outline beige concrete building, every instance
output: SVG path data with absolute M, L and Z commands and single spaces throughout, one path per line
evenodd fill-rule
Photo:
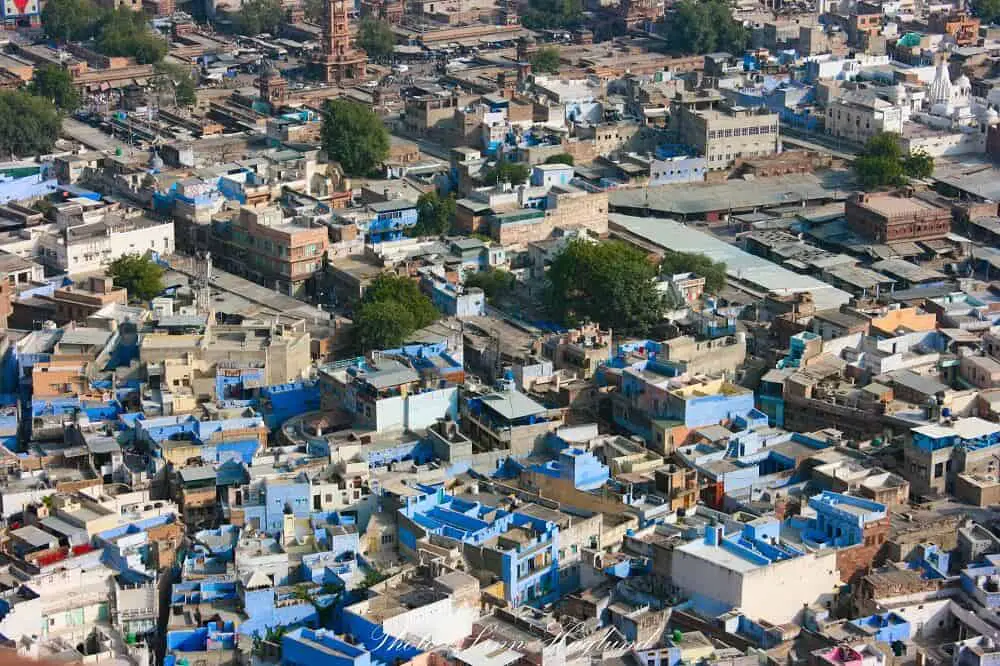
M 680 142 L 693 147 L 704 156 L 708 170 L 728 169 L 737 159 L 767 156 L 778 152 L 780 148 L 779 118 L 777 114 L 739 107 L 695 108 L 690 105 L 677 105 L 674 112 Z

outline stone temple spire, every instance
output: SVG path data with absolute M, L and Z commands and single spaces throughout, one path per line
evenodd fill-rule
M 928 101 L 932 106 L 940 104 L 950 105 L 952 98 L 952 85 L 946 63 L 943 58 L 938 64 L 934 80 L 929 88 Z

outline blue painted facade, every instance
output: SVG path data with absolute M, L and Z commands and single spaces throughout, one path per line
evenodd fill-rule
M 266 432 L 263 417 L 257 416 L 210 421 L 200 421 L 193 416 L 171 416 L 146 419 L 138 415 L 122 415 L 121 420 L 124 426 L 132 429 L 131 436 L 135 442 L 146 445 L 155 455 L 161 455 L 160 447 L 169 440 L 182 440 L 201 447 L 200 454 L 204 461 L 220 463 L 229 460 L 237 460 L 250 465 L 260 446 L 260 433 Z
M 381 625 L 373 622 L 349 609 L 345 609 L 343 616 L 343 630 L 352 636 L 370 653 L 370 657 L 373 661 L 387 664 L 404 663 L 414 658 L 422 652 L 419 648 L 398 637 L 387 636 Z
M 415 226 L 418 220 L 418 212 L 415 202 L 401 200 L 395 200 L 387 202 L 369 205 L 374 215 L 368 225 L 367 232 L 367 242 L 374 244 L 397 240 L 404 237 L 406 229 Z
M 295 382 L 264 387 L 260 393 L 260 403 L 266 425 L 272 430 L 278 428 L 290 418 L 299 414 L 320 409 L 320 395 L 319 384 L 315 382 Z
M 909 622 L 902 616 L 892 611 L 851 620 L 850 623 L 872 637 L 877 641 L 889 644 L 898 641 L 909 641 L 911 634 L 912 628 Z
M 558 551 L 559 547 L 559 530 L 556 524 L 519 512 L 512 513 L 476 502 L 471 502 L 449 495 L 440 486 L 418 486 L 424 494 L 406 498 L 406 506 L 400 509 L 401 516 L 409 520 L 402 520 L 399 527 L 400 543 L 411 550 L 415 548 L 417 538 L 430 533 L 442 535 L 473 546 L 483 546 L 492 539 L 498 539 L 495 545 L 487 546 L 500 552 L 501 558 L 500 570 L 495 572 L 503 581 L 507 601 L 514 607 L 525 604 L 540 605 L 557 598 L 559 593 Z M 505 539 L 504 535 L 513 528 L 522 528 L 534 536 L 528 539 Z
M 577 448 L 564 448 L 559 454 L 559 461 L 550 461 L 543 464 L 531 466 L 533 470 L 554 478 L 558 478 L 572 482 L 575 488 L 582 490 L 594 490 L 603 486 L 610 476 L 609 468 L 601 462 L 593 453 Z
M 864 531 L 867 525 L 887 518 L 888 514 L 886 505 L 861 498 L 828 491 L 824 491 L 818 495 L 811 497 L 808 501 L 809 506 L 816 512 L 816 518 L 803 533 L 803 539 L 809 544 L 827 545 L 839 548 L 854 546 L 864 542 Z
M 249 617 L 238 626 L 238 633 L 244 636 L 265 635 L 270 628 L 304 625 L 315 626 L 319 624 L 319 616 L 316 608 L 311 601 L 298 598 L 293 589 L 279 592 L 277 588 L 269 587 L 250 589 L 241 584 L 238 588 L 239 597 L 244 611 Z
M 997 556 L 989 555 L 985 562 L 976 564 L 961 571 L 959 578 L 963 591 L 978 602 L 982 606 L 991 610 L 1000 609 L 1000 567 Z
M 431 299 L 437 309 L 448 315 L 461 318 L 466 317 L 481 316 L 485 315 L 486 299 L 485 294 L 480 290 L 460 290 L 456 285 L 443 281 L 428 281 Z
M 278 481 L 268 480 L 263 481 L 263 503 L 254 505 L 244 504 L 244 511 L 246 524 L 259 524 L 259 530 L 269 534 L 279 534 L 283 528 L 285 510 L 287 506 L 295 517 L 308 517 L 310 513 L 310 502 L 311 492 L 309 482 L 303 478 L 295 481 L 282 480 Z
M 222 400 L 247 398 L 250 389 L 246 388 L 249 382 L 254 387 L 260 387 L 265 382 L 265 368 L 259 367 L 241 366 L 243 367 L 234 367 L 218 368 L 216 376 L 216 397 Z
M 558 164 L 546 164 L 544 165 L 537 165 L 532 168 L 530 175 L 530 184 L 533 186 L 545 186 L 550 187 L 554 185 L 568 185 L 574 176 L 574 167 L 570 165 Z
M 167 655 L 164 661 L 164 666 L 177 666 L 183 658 L 184 653 L 223 650 L 233 650 L 236 646 L 236 633 L 232 622 L 219 623 L 210 621 L 206 626 L 188 630 L 172 631 L 167 633 L 166 640 Z
M 976 450 L 996 446 L 1000 441 L 1000 426 L 971 417 L 962 420 L 966 424 L 974 426 L 965 430 L 976 432 L 976 436 L 968 437 L 961 436 L 955 428 L 944 426 L 938 426 L 926 428 L 917 428 L 912 431 L 912 445 L 925 452 L 932 452 L 960 445 L 970 450 Z

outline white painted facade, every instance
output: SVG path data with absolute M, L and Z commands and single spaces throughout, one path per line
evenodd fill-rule
M 708 546 L 699 541 L 674 549 L 672 567 L 672 580 L 687 593 L 730 608 L 738 608 L 750 618 L 766 620 L 776 624 L 790 622 L 798 616 L 806 605 L 831 601 L 834 593 L 841 583 L 834 550 L 804 555 L 764 566 L 754 564 L 718 546 Z

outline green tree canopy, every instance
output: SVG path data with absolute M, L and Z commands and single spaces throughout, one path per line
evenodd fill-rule
M 574 29 L 584 22 L 583 8 L 581 0 L 530 0 L 528 8 L 522 12 L 521 20 L 525 27 L 533 30 L 548 29 Z
M 34 69 L 33 77 L 28 89 L 32 95 L 50 100 L 60 109 L 66 111 L 74 111 L 79 105 L 81 100 L 80 95 L 73 83 L 71 75 L 67 69 L 53 64 L 44 64 Z
M 41 13 L 42 26 L 47 38 L 64 41 L 89 39 L 94 33 L 99 12 L 96 6 L 89 0 L 47 0 Z
M 493 167 L 488 170 L 483 176 L 483 181 L 488 184 L 496 184 L 506 182 L 516 185 L 524 183 L 528 180 L 530 173 L 530 169 L 527 164 L 502 160 Z
M 449 233 L 452 227 L 456 211 L 456 201 L 453 195 L 443 197 L 439 195 L 435 190 L 422 194 L 417 201 L 418 223 L 408 233 L 413 236 L 437 236 Z
M 489 301 L 504 297 L 512 292 L 516 283 L 516 277 L 510 271 L 494 268 L 483 271 L 477 272 L 467 276 L 464 283 L 466 287 L 477 287 L 482 289 Z
M 556 73 L 560 70 L 561 61 L 559 51 L 556 47 L 544 47 L 539 49 L 532 55 L 531 60 L 532 69 L 537 72 L 542 73 Z
M 546 164 L 563 164 L 571 166 L 575 165 L 575 159 L 570 153 L 560 153 L 549 157 L 543 162 Z
M 160 62 L 156 69 L 164 85 L 172 88 L 176 103 L 180 106 L 192 106 L 197 102 L 195 80 L 190 70 L 183 66 L 165 62 Z
M 168 45 L 166 41 L 150 31 L 143 14 L 122 8 L 103 13 L 100 20 L 99 32 L 95 44 L 95 49 L 104 55 L 134 57 L 139 64 L 150 64 L 160 62 L 168 51 Z
M 7 157 L 14 155 L 36 155 L 50 152 L 59 134 L 61 127 L 61 116 L 51 101 L 35 96 L 23 91 L 13 91 L 5 90 L 0 92 L 0 154 Z
M 923 151 L 917 151 L 905 158 L 899 145 L 899 135 L 883 131 L 869 139 L 861 153 L 854 161 L 854 171 L 859 182 L 866 190 L 903 185 L 909 177 L 926 178 L 933 172 L 934 164 L 933 158 Z
M 389 24 L 385 21 L 370 17 L 366 17 L 361 20 L 358 31 L 357 43 L 370 56 L 377 59 L 389 57 L 392 53 L 395 45 L 395 36 Z
M 689 272 L 694 273 L 706 279 L 705 290 L 710 293 L 718 293 L 726 285 L 726 263 L 719 261 L 714 261 L 704 254 L 668 251 L 661 263 L 660 268 L 661 273 L 665 275 L 672 275 Z
M 441 316 L 428 297 L 422 293 L 414 280 L 389 273 L 384 273 L 376 278 L 367 289 L 363 300 L 355 313 L 353 330 L 355 346 L 361 352 L 398 347 L 415 331 L 437 320 Z
M 744 51 L 749 41 L 749 33 L 742 24 L 733 19 L 730 4 L 727 0 L 680 0 L 674 7 L 673 12 L 667 16 L 665 33 L 668 47 L 675 52 L 694 54 L 710 53 L 724 50 L 738 55 Z
M 279 0 L 245 0 L 236 18 L 236 24 L 240 33 L 251 37 L 263 33 L 276 33 L 285 20 L 285 13 Z
M 322 23 L 324 11 L 325 11 L 325 0 L 303 0 L 302 6 L 304 15 L 307 22 L 319 25 Z
M 934 168 L 934 158 L 923 150 L 917 150 L 910 153 L 904 160 L 904 171 L 911 177 L 924 179 L 928 178 L 932 175 Z
M 163 269 L 149 257 L 136 254 L 122 256 L 112 262 L 106 273 L 113 278 L 115 285 L 126 289 L 130 297 L 145 301 L 153 298 L 163 291 L 163 285 L 162 281 Z
M 655 287 L 656 266 L 649 261 L 644 253 L 620 241 L 596 243 L 576 239 L 569 242 L 554 258 L 548 272 L 547 307 L 554 317 L 570 326 L 589 320 L 626 335 L 643 335 L 661 319 L 664 309 L 664 300 Z
M 327 102 L 324 108 L 324 116 L 321 131 L 322 145 L 331 160 L 337 161 L 349 176 L 366 176 L 373 172 L 388 156 L 389 148 L 389 135 L 380 118 L 369 108 L 357 103 L 339 98 Z
M 1000 17 L 1000 0 L 972 0 L 971 6 L 973 13 L 985 23 L 995 23 Z

